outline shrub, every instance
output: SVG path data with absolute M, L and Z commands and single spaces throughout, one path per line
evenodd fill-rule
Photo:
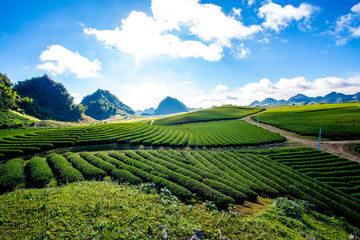
M 142 182 L 140 178 L 138 177 L 137 177 L 130 172 L 126 170 L 122 169 L 115 169 L 111 172 L 112 178 L 113 180 L 117 180 L 121 182 L 126 182 L 132 184 L 139 184 Z
M 75 154 L 67 154 L 66 158 L 72 163 L 74 167 L 82 172 L 85 178 L 89 180 L 93 179 L 97 180 L 101 180 L 106 176 L 106 172 L 103 170 L 92 165 L 85 160 L 79 156 Z
M 26 164 L 25 169 L 27 181 L 27 186 L 30 187 L 35 187 L 39 188 L 43 187 L 47 184 L 49 183 L 50 179 L 54 177 L 54 176 L 52 172 L 45 159 L 38 157 L 34 157 Z
M 17 185 L 23 181 L 25 177 L 23 163 L 24 165 L 24 160 L 22 159 L 17 158 L 7 161 L 5 164 L 0 170 L 0 192 L 4 192 L 13 190 Z
M 61 155 L 57 154 L 51 154 L 47 156 L 47 159 L 55 174 L 59 183 L 62 184 L 78 181 L 82 181 L 85 179 L 84 178 L 80 171 L 79 171 L 73 167 L 71 165 L 66 159 L 66 158 Z

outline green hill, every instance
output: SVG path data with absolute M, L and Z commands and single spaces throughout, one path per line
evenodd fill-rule
M 21 97 L 33 99 L 33 101 L 28 102 L 25 104 L 21 104 L 20 107 L 24 110 L 26 114 L 36 117 L 40 119 L 49 119 L 63 121 L 74 121 L 79 120 L 83 112 L 82 107 L 74 104 L 74 99 L 67 90 L 61 83 L 56 82 L 46 75 L 45 76 L 32 78 L 29 80 L 21 81 L 14 85 L 14 89 Z
M 268 205 L 266 210 L 248 218 L 244 218 L 233 209 L 226 213 L 212 210 L 210 204 L 196 207 L 189 205 L 184 205 L 166 191 L 158 195 L 153 188 L 144 185 L 137 187 L 119 185 L 109 182 L 77 182 L 59 188 L 31 189 L 15 192 L 0 196 L 0 230 L 3 239 L 131 239 L 164 239 L 163 225 L 166 233 L 173 239 L 190 239 L 198 228 L 201 232 L 203 239 L 220 239 L 219 228 L 224 236 L 230 239 L 348 239 L 350 234 L 354 234 L 355 228 L 338 218 L 326 216 L 313 211 L 303 201 L 293 201 L 282 198 L 276 199 L 274 204 Z
M 277 108 L 269 109 L 262 113 L 258 114 L 259 120 L 261 122 L 273 125 L 277 127 L 303 135 L 318 136 L 320 127 L 322 130 L 322 136 L 325 137 L 335 139 L 358 139 L 360 136 L 360 107 L 358 107 L 357 103 L 342 103 L 338 104 L 323 104 Z M 253 119 L 256 120 L 257 116 L 253 116 Z
M 120 101 L 117 97 L 109 92 L 110 91 L 98 89 L 97 91 L 92 94 L 85 96 L 81 103 L 83 105 L 86 107 L 85 114 L 95 119 L 99 120 L 103 120 L 115 115 L 119 114 L 123 115 L 128 114 L 132 115 L 135 114 L 134 110 Z
M 168 96 L 160 102 L 157 108 L 154 112 L 154 115 L 166 115 L 183 112 L 188 112 L 188 108 L 181 102 L 178 99 L 174 98 Z
M 154 120 L 154 125 L 168 125 L 181 124 L 195 122 L 201 122 L 218 120 L 235 119 L 241 118 L 247 115 L 255 113 L 263 110 L 259 108 L 247 107 L 243 107 L 228 105 L 217 107 L 196 111 L 191 112 L 168 117 Z

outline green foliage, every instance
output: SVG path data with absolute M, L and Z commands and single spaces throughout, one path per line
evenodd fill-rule
M 260 111 L 263 109 L 257 108 L 247 107 L 243 107 L 228 105 L 217 107 L 196 111 L 180 114 L 173 116 L 168 117 L 154 120 L 154 125 L 168 125 L 181 124 L 198 122 L 202 122 L 218 120 L 237 119 Z
M 0 111 L 0 129 L 21 128 L 19 127 L 33 126 L 35 123 L 36 119 L 26 115 L 21 114 L 17 112 L 10 110 L 6 111 Z
M 75 154 L 73 154 L 69 153 L 71 154 L 66 154 L 66 157 L 72 164 L 75 168 L 81 171 L 84 176 L 87 180 L 101 180 L 105 177 L 106 173 L 105 171 L 101 169 L 96 167 L 89 163 L 85 160 L 79 156 Z
M 25 168 L 26 178 L 26 182 L 28 187 L 43 187 L 47 185 L 54 176 L 52 172 L 45 159 L 38 157 L 34 157 L 30 159 L 30 161 L 26 164 Z
M 80 155 L 81 157 L 90 163 L 94 165 L 108 173 L 109 173 L 115 169 L 116 167 L 112 164 L 103 160 L 100 158 L 96 156 L 91 153 L 87 152 L 81 152 Z
M 359 174 L 360 167 L 359 163 L 338 157 L 325 152 L 321 152 L 312 150 L 308 150 L 306 151 L 301 151 L 293 153 L 283 152 L 284 153 L 271 154 L 270 158 L 274 160 L 315 178 L 320 181 L 329 184 L 335 188 L 339 190 L 347 192 L 347 193 L 355 191 L 356 192 L 360 191 L 353 188 L 358 185 L 353 181 L 357 181 L 353 177 Z
M 341 104 L 322 104 L 305 106 L 301 106 L 269 109 L 264 112 L 259 114 L 259 121 L 290 131 L 300 134 L 305 135 L 318 136 L 320 127 L 322 130 L 322 136 L 327 138 L 342 139 L 356 139 L 360 137 L 360 109 L 356 103 L 343 103 Z M 253 119 L 256 120 L 257 116 L 254 116 Z
M 218 229 L 229 239 L 284 239 L 348 239 L 350 234 L 355 234 L 355 228 L 338 218 L 317 213 L 306 207 L 296 207 L 301 219 L 288 216 L 285 210 L 299 204 L 288 199 L 285 206 L 277 204 L 251 218 L 243 218 L 238 214 L 204 209 L 182 204 L 165 190 L 159 195 L 155 193 L 147 194 L 137 188 L 106 182 L 77 182 L 58 188 L 36 189 L 28 189 L 0 196 L 0 223 L 0 233 L 10 239 L 126 239 L 163 239 L 162 224 L 172 239 L 190 239 L 196 229 L 201 229 L 203 239 L 220 239 Z
M 115 169 L 111 171 L 112 179 L 123 183 L 135 184 L 136 185 L 141 183 L 142 182 L 140 178 L 135 176 L 135 175 L 128 171 L 123 169 Z
M 49 164 L 52 168 L 54 173 L 57 178 L 59 183 L 62 184 L 78 181 L 82 181 L 85 179 L 84 178 L 80 171 L 79 171 L 73 167 L 72 166 L 66 159 L 66 158 L 61 155 L 57 154 L 51 154 L 46 157 L 49 163 Z
M 25 177 L 24 170 L 24 160 L 22 159 L 17 158 L 15 159 L 9 160 L 0 170 L 0 193 L 13 190 L 17 185 L 23 181 Z
M 57 83 L 46 75 L 34 78 L 16 83 L 14 88 L 20 96 L 24 99 L 20 105 L 24 109 L 27 114 L 34 116 L 40 119 L 51 119 L 63 121 L 74 121 L 78 120 L 81 116 L 81 109 L 74 104 L 74 100 L 67 90 L 61 83 Z
M 12 84 L 9 78 L 5 75 L 1 73 L 0 74 L 0 111 L 7 111 L 10 109 L 15 109 L 17 108 L 16 101 L 18 97 L 16 92 L 12 90 Z
M 114 95 L 109 92 L 110 91 L 98 89 L 97 91 L 92 94 L 85 96 L 81 103 L 86 109 L 85 114 L 95 119 L 100 120 L 106 119 L 114 115 L 127 113 L 131 115 L 135 113 L 131 108 L 123 103 Z

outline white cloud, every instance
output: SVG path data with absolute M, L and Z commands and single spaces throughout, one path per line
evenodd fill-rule
M 77 52 L 73 52 L 59 45 L 51 45 L 45 50 L 41 53 L 40 58 L 41 61 L 45 62 L 45 63 L 37 65 L 37 69 L 45 70 L 49 72 L 54 76 L 59 74 L 70 73 L 76 74 L 78 78 L 94 77 L 97 76 L 97 72 L 101 70 L 101 64 L 98 60 L 90 61 L 86 58 L 82 56 Z
M 190 107 L 210 107 L 215 105 L 217 106 L 225 104 L 247 105 L 256 100 L 261 101 L 267 98 L 273 98 L 278 100 L 282 99 L 286 100 L 299 93 L 312 97 L 323 96 L 333 91 L 340 92 L 346 94 L 353 94 L 360 91 L 360 74 L 346 78 L 332 77 L 320 78 L 313 81 L 307 81 L 304 77 L 286 78 L 280 78 L 277 82 L 273 82 L 266 78 L 262 79 L 257 82 L 247 84 L 239 87 L 232 91 L 216 91 L 217 87 L 212 91 L 199 95 L 193 97 Z
M 360 13 L 360 1 L 358 4 L 354 5 L 351 9 L 352 12 L 356 13 Z
M 255 5 L 255 0 L 248 0 L 248 6 L 251 7 L 254 3 Z
M 250 49 L 245 47 L 243 43 L 241 43 L 241 44 L 237 46 L 235 50 L 232 51 L 236 58 L 238 59 L 242 59 L 247 58 L 250 53 Z
M 336 43 L 338 45 L 344 45 L 349 41 L 354 38 L 359 38 L 360 36 L 360 3 L 354 5 L 351 9 L 352 12 L 347 14 L 348 15 L 343 15 L 338 18 L 335 23 L 334 30 L 329 32 L 332 34 L 337 38 Z
M 156 21 L 152 18 L 147 16 L 145 13 L 133 11 L 125 20 L 124 18 L 122 22 L 121 31 L 118 27 L 113 30 L 108 30 L 84 29 L 84 34 L 95 35 L 99 41 L 103 41 L 105 45 L 114 47 L 122 52 L 133 55 L 140 59 L 151 56 L 160 55 L 169 55 L 173 57 L 188 57 L 203 58 L 209 61 L 214 61 L 219 60 L 222 56 L 222 47 L 221 47 L 214 43 L 207 45 L 199 41 L 183 41 L 173 34 L 167 34 L 162 32 L 165 30 L 163 23 Z
M 291 21 L 298 21 L 303 20 L 302 22 L 307 30 L 310 28 L 309 24 L 310 18 L 313 14 L 318 8 L 310 4 L 304 3 L 300 4 L 299 7 L 295 7 L 289 4 L 283 7 L 270 1 L 266 4 L 259 8 L 258 16 L 265 19 L 265 22 L 262 23 L 262 27 L 272 29 L 278 32 L 282 29 L 288 26 Z
M 190 33 L 198 37 L 204 41 L 214 41 L 219 42 L 223 45 L 230 46 L 230 41 L 232 38 L 241 39 L 249 37 L 258 32 L 261 31 L 261 27 L 257 25 L 253 25 L 249 27 L 245 26 L 242 22 L 238 21 L 232 17 L 225 15 L 222 11 L 221 7 L 213 4 L 203 4 L 199 3 L 199 0 L 152 0 L 152 10 L 154 18 L 155 19 L 166 24 L 169 30 L 175 29 L 178 30 L 182 27 L 189 27 Z
M 142 12 L 132 11 L 128 17 L 122 20 L 121 26 L 117 27 L 113 30 L 100 30 L 92 28 L 85 28 L 84 33 L 88 35 L 95 35 L 98 40 L 103 42 L 107 46 L 116 48 L 121 52 L 133 55 L 139 60 L 150 56 L 163 55 L 168 55 L 174 57 L 188 57 L 203 58 L 209 61 L 216 61 L 222 59 L 223 47 L 231 47 L 231 40 L 248 38 L 263 30 L 260 25 L 245 26 L 241 21 L 236 20 L 234 16 L 224 14 L 220 6 L 212 4 L 202 4 L 197 0 L 152 0 L 152 17 Z M 186 32 L 187 36 L 194 40 L 182 40 L 176 34 Z M 234 14 L 240 18 L 241 13 L 240 9 L 234 9 Z
M 119 86 L 119 91 L 114 93 L 126 100 L 126 104 L 135 109 L 143 109 L 158 106 L 159 102 L 167 96 L 174 97 L 185 103 L 187 107 L 200 107 L 204 108 L 226 104 L 243 105 L 247 105 L 256 100 L 261 101 L 267 98 L 282 99 L 286 100 L 299 93 L 312 97 L 323 96 L 333 91 L 340 92 L 346 94 L 353 94 L 360 91 L 360 72 L 348 78 L 330 77 L 321 78 L 310 81 L 303 77 L 287 78 L 281 78 L 277 81 L 273 82 L 266 78 L 261 79 L 257 82 L 251 83 L 235 88 L 229 88 L 228 86 L 221 84 L 216 85 L 213 89 L 205 92 L 196 88 L 193 84 L 186 85 L 181 79 L 185 76 L 166 73 L 162 75 L 144 77 L 138 81 L 125 84 Z M 162 79 L 168 79 L 166 82 Z
M 228 90 L 228 87 L 226 85 L 218 84 L 215 89 L 216 92 L 220 92 Z

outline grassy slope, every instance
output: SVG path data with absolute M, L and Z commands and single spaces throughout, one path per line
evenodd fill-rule
M 62 238 L 79 239 L 90 239 L 94 238 L 107 239 L 162 239 L 163 234 L 159 225 L 165 225 L 169 235 L 173 239 L 188 239 L 192 236 L 195 229 L 201 229 L 204 239 L 219 239 L 218 228 L 222 231 L 223 235 L 231 239 L 304 239 L 308 237 L 319 239 L 346 239 L 355 229 L 339 219 L 319 214 L 299 205 L 292 206 L 294 202 L 283 199 L 263 212 L 253 217 L 244 219 L 238 214 L 231 212 L 227 213 L 207 210 L 184 205 L 170 197 L 162 196 L 161 200 L 158 195 L 153 193 L 147 194 L 137 188 L 106 182 L 77 182 L 58 188 L 36 189 L 21 190 L 0 196 L 0 225 L 1 239 L 58 239 Z
M 262 110 L 260 108 L 244 107 L 235 106 L 229 105 L 223 105 L 225 106 L 216 107 L 203 110 L 180 114 L 160 119 L 156 119 L 154 122 L 154 125 L 168 125 L 181 124 L 193 122 L 198 122 L 209 121 L 229 119 L 235 119 L 243 117 L 257 112 Z
M 20 127 L 23 125 L 34 125 L 36 121 L 37 122 L 40 121 L 39 119 L 32 117 L 28 115 L 22 114 L 15 111 L 10 110 L 6 112 L 0 111 L 0 127 L 2 128 L 15 127 Z
M 343 139 L 360 138 L 360 109 L 356 103 L 346 103 L 344 104 L 322 104 L 306 106 L 287 107 L 270 109 L 264 112 L 259 114 L 259 121 L 273 125 L 283 129 L 295 132 L 300 134 L 317 136 L 319 133 L 319 128 L 322 127 L 322 136 L 330 138 L 339 138 Z M 252 119 L 256 119 L 255 115 Z

